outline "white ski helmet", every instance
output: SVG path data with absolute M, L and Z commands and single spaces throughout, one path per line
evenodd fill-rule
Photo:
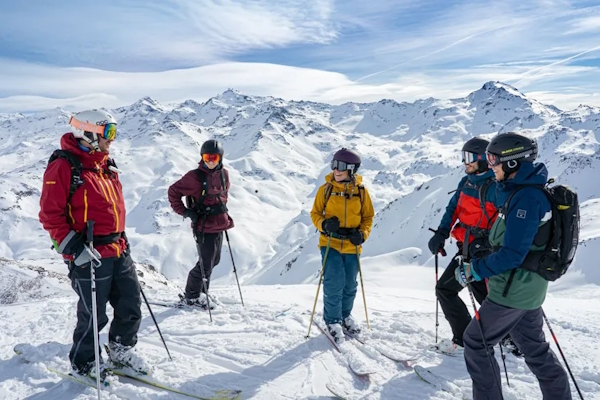
M 98 150 L 98 139 L 99 135 L 107 140 L 112 140 L 116 137 L 117 123 L 116 119 L 109 113 L 103 110 L 92 109 L 77 113 L 70 118 L 69 123 L 73 128 L 73 134 L 75 138 L 83 140 L 91 144 L 95 150 Z

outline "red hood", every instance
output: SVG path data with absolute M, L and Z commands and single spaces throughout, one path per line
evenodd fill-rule
M 79 146 L 78 141 L 71 132 L 64 134 L 61 138 L 60 144 L 62 149 L 70 152 L 77 156 L 77 157 L 82 163 L 84 168 L 95 168 L 103 166 L 108 158 L 109 154 L 103 152 L 91 150 L 88 152 L 83 151 Z

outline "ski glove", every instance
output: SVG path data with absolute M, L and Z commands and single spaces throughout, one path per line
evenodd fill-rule
M 326 233 L 337 233 L 340 227 L 340 223 L 338 218 L 335 216 L 330 218 L 326 219 L 322 222 L 322 230 Z
M 434 255 L 444 247 L 445 240 L 449 237 L 449 231 L 443 228 L 439 228 L 434 235 L 427 244 L 432 254 Z
M 98 267 L 101 263 L 101 255 L 95 248 L 91 248 L 87 245 L 83 245 L 80 253 L 75 255 L 73 262 L 78 267 L 84 266 L 92 261 L 97 261 L 95 262 L 99 264 L 95 267 Z
M 353 245 L 358 246 L 364 243 L 364 238 L 362 232 L 361 232 L 358 230 L 355 231 L 348 235 L 348 238 Z
M 455 270 L 455 277 L 456 281 L 464 287 L 469 283 L 476 281 L 480 281 L 482 280 L 477 273 L 470 263 L 459 260 L 459 266 Z
M 193 223 L 196 225 L 199 219 L 199 215 L 197 211 L 192 209 L 185 209 L 184 213 L 183 214 L 184 218 L 190 218 Z

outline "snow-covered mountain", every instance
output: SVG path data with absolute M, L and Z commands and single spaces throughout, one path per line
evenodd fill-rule
M 246 283 L 299 283 L 311 278 L 318 269 L 315 232 L 308 215 L 316 189 L 323 181 L 332 153 L 344 145 L 356 149 L 364 156 L 361 171 L 378 212 L 373 236 L 366 247 L 366 254 L 374 255 L 409 247 L 418 248 L 414 262 L 424 262 L 428 228 L 438 223 L 441 211 L 461 174 L 459 151 L 463 142 L 474 135 L 490 137 L 500 131 L 518 131 L 539 139 L 542 160 L 547 164 L 552 175 L 578 189 L 582 203 L 600 197 L 600 188 L 593 184 L 599 157 L 596 135 L 600 134 L 600 109 L 584 106 L 566 112 L 529 98 L 511 86 L 498 82 L 488 82 L 465 98 L 442 100 L 430 98 L 409 103 L 384 100 L 374 103 L 348 103 L 337 106 L 310 102 L 251 96 L 230 89 L 202 104 L 191 100 L 178 104 L 161 104 L 148 97 L 113 111 L 119 120 L 118 140 L 113 147 L 113 154 L 122 172 L 128 214 L 127 227 L 135 258 L 156 268 L 170 278 L 184 278 L 195 257 L 195 249 L 187 223 L 171 211 L 166 196 L 167 187 L 198 162 L 200 144 L 208 138 L 219 138 L 225 145 L 225 165 L 230 171 L 232 183 L 230 209 L 237 226 L 230 233 L 235 263 Z M 61 134 L 68 131 L 69 112 L 60 108 L 41 113 L 0 115 L 0 174 L 3 184 L 0 190 L 0 221 L 3 227 L 0 237 L 0 256 L 20 260 L 56 257 L 37 219 L 41 176 L 49 154 L 57 145 Z M 221 266 L 215 272 L 215 278 L 231 279 L 231 259 L 226 253 Z M 589 279 L 600 284 L 600 276 L 578 259 L 575 268 L 590 274 Z M 593 212 L 594 206 L 585 204 L 582 212 Z
M 600 220 L 600 185 L 596 184 L 599 159 L 600 109 L 583 105 L 569 112 L 545 105 L 500 82 L 488 82 L 465 98 L 442 100 L 429 98 L 405 104 L 386 99 L 375 103 L 324 104 L 244 95 L 231 89 L 201 104 L 190 99 L 180 104 L 161 104 L 150 97 L 112 111 L 119 120 L 118 138 L 111 150 L 121 171 L 127 210 L 127 230 L 142 287 L 152 301 L 174 299 L 197 256 L 188 222 L 171 211 L 166 195 L 168 186 L 198 163 L 201 142 L 212 137 L 223 141 L 232 184 L 229 208 L 236 225 L 229 234 L 246 306 L 242 306 L 235 286 L 228 246 L 224 246 L 221 264 L 214 270 L 211 290 L 222 304 L 214 311 L 212 325 L 206 312 L 153 308 L 174 360 L 169 362 L 154 324 L 144 306 L 138 348 L 156 368 L 153 376 L 164 384 L 204 396 L 220 388 L 241 389 L 243 399 L 319 399 L 329 394 L 324 384 L 335 384 L 360 399 L 470 398 L 471 383 L 461 357 L 445 357 L 425 349 L 434 342 L 435 309 L 433 259 L 426 247 L 451 195 L 463 173 L 459 153 L 463 142 L 473 136 L 493 137 L 497 132 L 516 131 L 539 139 L 541 158 L 557 181 L 577 189 L 581 203 L 581 243 L 571 272 L 552 284 L 544 306 L 586 399 L 600 399 L 599 299 L 600 269 L 596 267 Z M 67 354 L 75 320 L 76 296 L 71 289 L 64 266 L 38 221 L 41 177 L 52 150 L 58 146 L 60 136 L 68 130 L 69 111 L 58 109 L 32 114 L 0 114 L 0 399 L 96 399 L 95 390 L 58 379 L 46 369 L 47 363 L 68 372 Z M 371 329 L 366 331 L 367 345 L 349 344 L 342 353 L 334 353 L 327 340 L 314 331 L 307 341 L 308 310 L 313 304 L 320 263 L 315 230 L 309 216 L 316 190 L 329 170 L 331 155 L 342 146 L 356 148 L 363 156 L 361 171 L 376 208 L 374 229 L 361 258 Z M 506 362 L 511 388 L 503 381 L 504 399 L 540 399 L 539 387 L 523 360 L 507 355 Z M 413 373 L 381 355 L 381 348 L 400 357 L 409 357 L 449 379 L 450 394 L 425 384 Z M 119 397 L 136 399 L 183 398 L 131 382 L 118 382 Z M 12 351 L 14 344 L 31 343 L 44 362 L 25 364 Z M 348 363 L 374 371 L 369 385 L 349 373 Z M 365 325 L 363 298 L 358 295 L 352 315 Z M 440 312 L 440 339 L 451 334 Z M 100 341 L 107 342 L 106 329 L 101 331 Z M 440 259 L 442 269 L 450 260 Z M 460 296 L 469 301 L 465 290 Z

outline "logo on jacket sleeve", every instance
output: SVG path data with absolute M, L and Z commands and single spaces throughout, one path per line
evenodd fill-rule
M 527 211 L 522 209 L 518 209 L 516 215 L 517 218 L 526 219 L 526 215 Z

